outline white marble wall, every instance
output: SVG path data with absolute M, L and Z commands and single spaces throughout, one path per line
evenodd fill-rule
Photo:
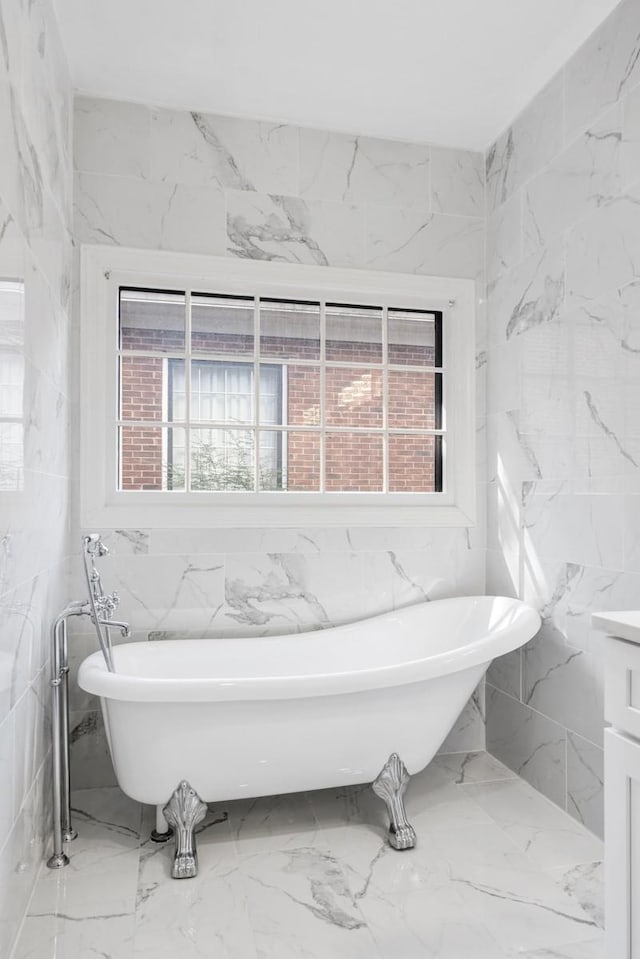
M 123 614 L 139 632 L 181 629 L 240 635 L 319 628 L 432 597 L 484 591 L 484 352 L 484 168 L 480 154 L 192 113 L 149 108 L 134 104 L 79 98 L 75 108 L 75 233 L 79 242 L 177 250 L 300 263 L 468 277 L 478 280 L 479 421 L 479 523 L 476 529 L 203 530 L 130 530 L 111 533 L 112 555 L 105 563 L 104 582 L 120 588 Z M 95 785 L 112 781 L 94 703 L 79 697 L 74 703 L 74 777 L 76 784 Z M 483 689 L 466 710 L 448 747 L 461 750 L 484 747 Z M 95 645 L 91 634 L 73 639 L 76 660 Z
M 522 652 L 510 655 L 491 668 L 487 700 L 487 748 L 597 833 L 602 830 L 603 716 L 601 641 L 589 624 L 592 611 L 637 607 L 640 590 L 640 155 L 640 4 L 625 0 L 497 141 L 487 155 L 488 388 L 488 591 L 508 591 L 537 603 L 544 613 L 541 635 Z
M 70 343 L 69 299 L 71 284 L 71 89 L 50 0 L 0 0 L 0 366 L 13 368 L 16 388 L 13 407 L 8 406 L 6 390 L 0 391 L 0 418 L 13 411 L 23 423 L 22 478 L 0 441 L 0 955 L 9 957 L 50 837 L 48 637 L 52 616 L 66 600 L 66 559 L 68 551 L 68 358 Z

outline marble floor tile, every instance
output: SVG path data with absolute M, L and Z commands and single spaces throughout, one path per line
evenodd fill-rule
M 462 898 L 449 882 L 431 879 L 427 870 L 408 865 L 401 890 L 396 884 L 385 890 L 378 885 L 369 884 L 357 901 L 382 957 L 386 959 L 432 959 L 465 959 L 494 959 L 502 955 L 499 945 L 479 918 L 468 911 Z
M 309 796 L 302 793 L 235 801 L 227 806 L 231 831 L 238 853 L 242 855 L 247 855 L 285 848 L 311 845 L 314 841 L 317 833 L 318 823 Z
M 254 959 L 256 952 L 248 915 L 246 887 L 237 867 L 226 864 L 213 869 L 202 870 L 194 880 L 173 881 L 161 866 L 157 881 L 151 882 L 147 872 L 138 898 L 133 954 L 136 959 L 235 959 Z M 154 856 L 156 863 L 161 857 Z
M 604 928 L 604 864 L 601 860 L 597 862 L 580 864 L 568 869 L 553 870 L 553 874 L 563 890 L 579 902 L 585 912 L 593 918 L 599 927 Z
M 541 868 L 550 868 L 586 863 L 603 859 L 603 842 L 522 780 L 514 779 L 509 781 L 468 785 L 464 787 L 466 795 L 475 800 L 531 861 Z
M 116 788 L 82 790 L 73 795 L 74 821 L 80 835 L 69 847 L 71 865 L 58 872 L 42 871 L 13 959 L 511 959 L 602 959 L 602 846 L 569 816 L 558 810 L 485 752 L 438 757 L 427 770 L 411 778 L 406 796 L 407 814 L 417 832 L 417 848 L 399 854 L 387 844 L 387 809 L 367 785 L 212 805 L 197 833 L 198 877 L 178 882 L 170 878 L 174 844 L 156 845 L 148 838 L 156 812 L 130 801 Z
M 433 869 L 443 873 L 460 893 L 467 907 L 474 912 L 504 949 L 516 945 L 522 950 L 540 948 L 578 940 L 598 933 L 596 921 L 585 912 L 576 900 L 562 891 L 552 879 L 534 866 L 498 826 L 484 825 L 480 828 L 470 826 L 442 831 L 433 835 L 434 854 Z
M 325 959 L 330 956 L 352 959 L 379 959 L 379 954 L 367 923 L 359 908 L 338 858 L 320 849 L 305 846 L 246 857 L 242 862 L 241 870 L 246 882 L 249 915 L 259 959 L 276 956 L 280 959 Z
M 133 959 L 133 938 L 136 915 L 109 914 L 105 912 L 75 922 L 63 915 L 28 916 L 12 959 Z
M 506 956 L 521 959 L 605 959 L 603 936 L 601 935 L 597 938 L 563 945 L 523 952 L 519 951 L 509 951 Z

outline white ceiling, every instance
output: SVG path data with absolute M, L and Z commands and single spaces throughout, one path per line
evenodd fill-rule
M 486 148 L 617 4 L 620 0 L 106 0 L 54 0 L 75 86 L 81 93 L 206 112 L 265 119 L 362 134 L 479 149 Z

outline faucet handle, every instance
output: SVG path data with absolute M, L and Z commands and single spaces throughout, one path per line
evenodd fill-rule
M 96 607 L 101 616 L 103 616 L 108 619 L 112 617 L 113 613 L 117 610 L 120 604 L 120 599 L 116 591 L 104 595 L 96 599 Z
M 108 555 L 109 551 L 105 544 L 103 542 L 100 534 L 93 533 L 85 536 L 83 541 L 87 554 L 93 557 L 97 556 L 102 557 Z

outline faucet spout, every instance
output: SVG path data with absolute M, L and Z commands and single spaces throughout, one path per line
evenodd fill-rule
M 111 619 L 99 619 L 98 624 L 107 628 L 116 628 L 120 629 L 121 635 L 125 638 L 129 637 L 131 632 L 130 627 L 128 623 Z

